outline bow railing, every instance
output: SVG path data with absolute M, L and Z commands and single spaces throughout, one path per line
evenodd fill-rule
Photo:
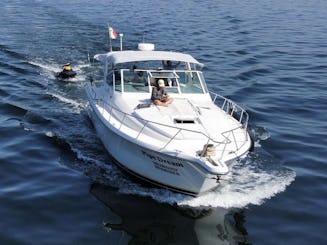
M 153 121 L 142 118 L 136 115 L 129 114 L 120 110 L 112 105 L 101 99 L 97 99 L 93 90 L 92 92 L 92 96 L 97 105 L 97 108 L 101 114 L 105 117 L 109 124 L 114 126 L 119 130 L 123 130 L 123 127 L 133 129 L 128 132 L 134 132 L 134 135 L 130 134 L 128 135 L 136 140 L 140 140 L 141 136 L 147 136 L 146 131 L 150 129 L 152 133 L 154 126 L 162 132 L 169 131 L 171 135 L 167 134 L 163 137 L 167 140 L 156 150 L 161 151 L 165 149 L 173 142 L 179 140 L 187 135 L 188 136 L 197 135 L 197 139 L 202 140 L 201 146 L 208 144 L 214 144 L 217 151 L 221 154 L 216 154 L 220 160 L 228 150 L 229 154 L 232 146 L 234 152 L 238 151 L 241 147 L 245 145 L 248 140 L 248 135 L 246 130 L 248 121 L 248 115 L 245 110 L 238 106 L 230 100 L 214 93 L 214 97 L 213 101 L 217 103 L 217 99 L 222 99 L 224 100 L 221 107 L 224 111 L 239 121 L 241 125 L 227 131 L 220 133 L 223 139 L 219 141 L 211 137 L 204 132 L 182 128 Z M 237 130 L 242 129 L 244 130 L 240 131 L 245 133 L 244 141 L 237 141 L 235 135 Z M 134 122 L 140 123 L 138 125 Z
M 248 126 L 249 116 L 245 109 L 244 109 L 233 101 L 225 97 L 211 91 L 209 91 L 210 93 L 210 95 L 214 103 L 217 105 L 228 114 L 230 115 L 238 121 L 240 122 L 244 129 L 247 129 Z

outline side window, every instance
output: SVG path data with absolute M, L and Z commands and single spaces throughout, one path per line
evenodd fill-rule
M 120 72 L 121 71 L 115 70 L 113 75 L 113 79 L 115 82 L 115 91 L 119 91 L 120 92 L 122 91 L 121 78 Z
M 149 92 L 148 81 L 147 77 L 148 77 L 146 72 L 142 70 L 124 70 L 123 74 L 124 86 L 124 92 Z
M 187 71 L 185 72 L 178 72 L 180 88 L 182 93 L 203 93 L 203 91 L 198 73 L 197 72 Z
M 209 91 L 206 85 L 204 77 L 202 72 L 199 72 L 199 76 L 202 82 L 203 88 L 205 92 L 206 93 L 210 92 Z
M 106 83 L 111 86 L 113 85 L 114 76 L 113 72 L 110 72 L 107 77 L 106 79 Z

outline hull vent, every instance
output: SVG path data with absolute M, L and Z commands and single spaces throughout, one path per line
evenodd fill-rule
M 194 124 L 195 123 L 194 119 L 176 119 L 175 117 L 174 122 L 174 123 L 181 124 Z

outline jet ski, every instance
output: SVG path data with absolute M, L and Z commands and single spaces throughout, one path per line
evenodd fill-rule
M 56 77 L 60 79 L 68 79 L 73 78 L 75 77 L 77 73 L 72 69 L 70 63 L 68 63 L 63 66 L 63 70 L 60 72 L 56 74 Z

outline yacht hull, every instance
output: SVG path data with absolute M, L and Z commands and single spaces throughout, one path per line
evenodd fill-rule
M 94 105 L 90 104 L 89 109 L 89 114 L 97 133 L 106 149 L 116 160 L 116 164 L 134 176 L 158 186 L 169 189 L 173 191 L 195 196 L 213 189 L 219 185 L 219 175 L 210 172 L 197 163 L 171 155 L 149 149 L 130 141 L 118 134 L 108 127 L 108 123 Z

